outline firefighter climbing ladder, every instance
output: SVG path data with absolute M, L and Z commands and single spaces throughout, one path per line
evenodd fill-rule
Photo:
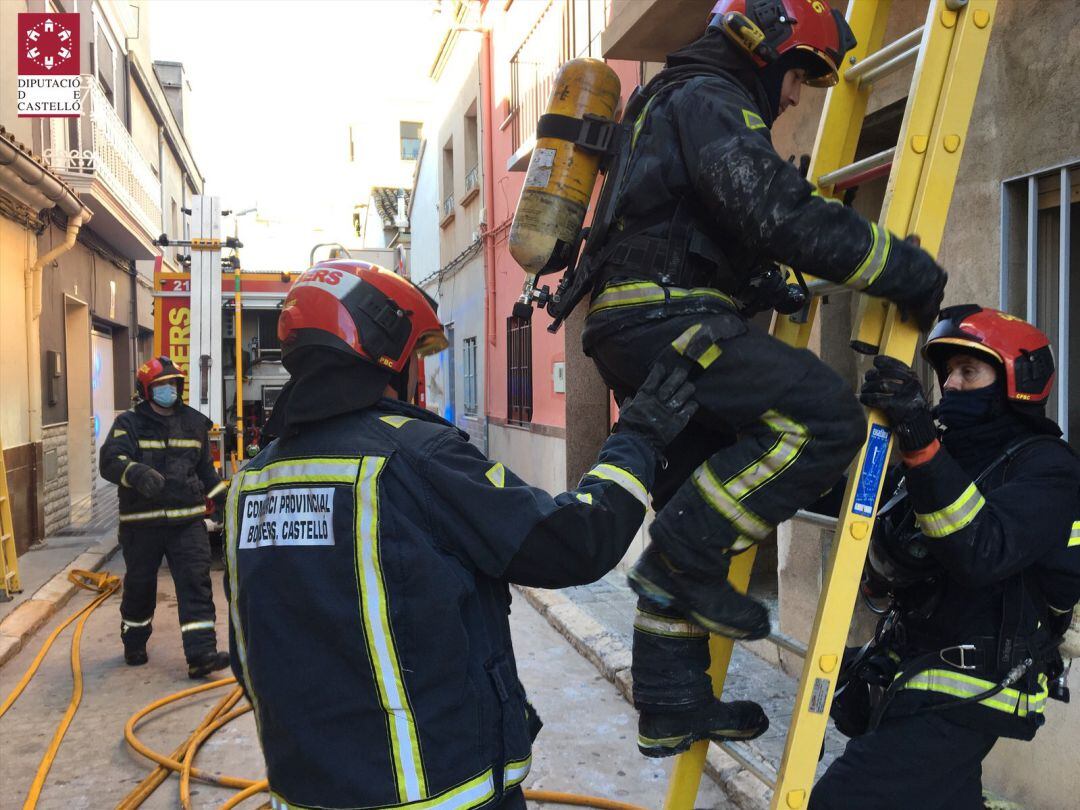
M 14 533 L 6 474 L 6 467 L 3 457 L 3 444 L 0 438 L 0 600 L 9 600 L 12 594 L 19 592 L 21 588 L 18 571 Z
M 895 234 L 919 234 L 923 248 L 936 255 L 940 245 L 996 8 L 994 0 L 931 0 L 925 25 L 881 48 L 893 0 L 851 0 L 847 19 L 858 42 L 839 83 L 827 96 L 808 176 L 824 196 L 839 197 L 847 187 L 890 173 L 880 222 Z M 836 529 L 828 567 L 808 648 L 781 766 L 773 787 L 772 810 L 797 810 L 807 807 L 877 506 L 882 473 L 891 439 L 881 412 L 870 411 L 867 441 L 855 462 Z M 915 67 L 897 147 L 853 163 L 873 82 L 914 61 Z M 865 354 L 884 354 L 911 363 L 919 336 L 914 325 L 902 322 L 888 302 L 862 296 L 851 345 Z M 693 807 L 709 743 L 699 743 L 676 761 L 664 810 L 689 810 Z M 814 295 L 804 315 L 776 318 L 773 335 L 800 348 L 808 344 L 821 295 L 837 291 L 839 286 L 813 279 L 809 284 Z M 722 691 L 732 649 L 732 640 L 713 636 L 711 676 L 717 696 Z M 746 590 L 754 558 L 753 548 L 733 560 L 729 579 L 738 590 Z M 724 747 L 746 766 L 754 765 L 736 746 Z M 778 636 L 777 643 L 790 650 L 798 649 L 790 640 Z

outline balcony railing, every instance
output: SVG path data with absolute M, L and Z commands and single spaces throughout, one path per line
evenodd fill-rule
M 83 115 L 65 132 L 62 127 L 53 128 L 53 143 L 43 154 L 48 165 L 70 180 L 99 179 L 125 209 L 141 224 L 148 234 L 156 236 L 162 229 L 162 213 L 160 205 L 161 184 L 138 148 L 95 76 L 82 75 Z
M 465 194 L 468 195 L 474 190 L 478 188 L 479 181 L 478 166 L 474 166 L 465 176 Z
M 442 212 L 444 221 L 445 220 L 455 213 L 455 202 L 453 194 L 449 194 L 444 200 L 442 206 Z
M 534 136 L 536 124 L 549 99 L 555 77 L 561 65 L 574 55 L 573 0 L 549 0 L 536 22 L 511 60 L 511 94 L 509 115 L 512 119 L 512 146 L 515 153 Z

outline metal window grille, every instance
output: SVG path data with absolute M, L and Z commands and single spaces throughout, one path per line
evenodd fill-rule
M 474 166 L 465 176 L 465 193 L 467 194 L 474 189 L 478 187 L 478 167 Z
M 555 76 L 560 66 L 574 56 L 574 0 L 548 0 L 537 20 L 510 61 L 511 81 L 510 116 L 513 120 L 512 129 L 512 148 L 515 153 L 534 136 L 536 123 L 549 100 Z
M 532 414 L 532 366 L 531 321 L 511 316 L 507 320 L 507 381 L 508 423 L 523 425 L 531 422 Z
M 451 193 L 444 199 L 442 207 L 443 217 L 445 219 L 451 216 L 454 212 L 455 203 L 453 194 Z
M 1047 333 L 1053 346 L 1057 370 L 1057 381 L 1047 408 L 1047 415 L 1055 419 L 1074 446 L 1080 445 L 1080 291 L 1080 256 L 1072 248 L 1080 236 L 1080 159 L 1028 175 L 1007 180 L 1002 183 L 1000 277 L 1000 308 L 1031 322 Z
M 470 337 L 463 340 L 463 375 L 464 397 L 463 407 L 465 414 L 474 415 L 478 412 L 477 379 L 478 374 L 477 363 L 477 337 Z

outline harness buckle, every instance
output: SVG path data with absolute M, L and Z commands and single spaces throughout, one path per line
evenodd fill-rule
M 978 648 L 973 644 L 962 644 L 944 648 L 939 651 L 939 656 L 943 662 L 955 668 L 963 670 L 973 670 L 977 668 L 977 664 L 968 664 L 965 652 L 976 652 Z M 946 655 L 951 651 L 958 651 L 959 664 L 951 660 Z

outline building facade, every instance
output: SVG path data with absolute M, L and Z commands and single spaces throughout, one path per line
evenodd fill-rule
M 163 251 L 154 244 L 160 234 L 181 239 L 188 235 L 185 212 L 192 195 L 201 192 L 204 183 L 182 129 L 183 107 L 188 93 L 181 64 L 152 62 L 148 34 L 149 2 L 30 0 L 3 4 L 5 31 L 14 31 L 17 12 L 79 13 L 83 112 L 80 118 L 19 119 L 5 104 L 0 122 L 40 157 L 45 168 L 71 188 L 89 215 L 82 226 L 59 205 L 42 213 L 36 239 L 37 255 L 54 254 L 40 272 L 37 325 L 31 329 L 33 375 L 28 383 L 30 402 L 29 442 L 40 459 L 30 475 L 31 486 L 21 489 L 34 520 L 20 527 L 20 548 L 66 527 L 73 508 L 106 483 L 96 474 L 97 451 L 116 414 L 131 405 L 135 369 L 152 351 L 152 273 L 158 259 L 169 269 L 181 269 L 176 247 Z M 3 37 L 3 65 L 14 64 L 15 37 Z M 74 230 L 77 234 L 66 250 L 62 250 Z M 4 255 L 4 274 L 12 272 Z

